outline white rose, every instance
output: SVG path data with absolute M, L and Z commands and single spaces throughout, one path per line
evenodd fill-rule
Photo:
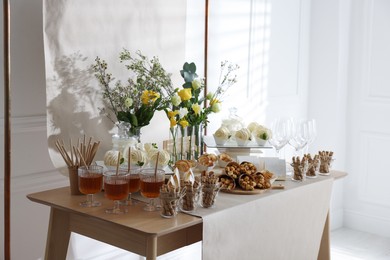
M 179 111 L 179 118 L 182 119 L 184 117 L 188 114 L 188 109 L 186 108 L 180 108 Z
M 179 106 L 181 102 L 181 99 L 179 95 L 178 94 L 174 94 L 171 99 L 172 104 L 175 106 Z
M 195 90 L 200 88 L 201 86 L 201 81 L 198 79 L 194 79 L 192 82 L 192 88 Z
M 220 112 L 221 108 L 221 104 L 218 102 L 217 102 L 213 104 L 211 108 L 211 110 L 215 113 L 216 113 Z

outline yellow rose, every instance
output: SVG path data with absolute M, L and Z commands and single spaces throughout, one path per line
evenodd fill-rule
M 177 122 L 174 117 L 170 117 L 170 126 L 171 128 L 177 125 Z
M 187 120 L 182 120 L 178 123 L 183 127 L 187 127 L 189 124 Z
M 199 104 L 193 104 L 192 107 L 193 110 L 196 115 L 198 115 L 200 112 L 201 108 Z
M 158 92 L 146 90 L 142 93 L 141 100 L 144 105 L 146 105 L 153 104 L 159 97 L 160 99 L 160 94 Z
M 191 88 L 185 88 L 181 90 L 178 93 L 178 94 L 183 102 L 184 101 L 191 99 L 192 95 Z

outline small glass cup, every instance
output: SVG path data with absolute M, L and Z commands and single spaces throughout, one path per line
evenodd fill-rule
M 81 207 L 94 207 L 101 206 L 101 202 L 95 201 L 93 195 L 101 191 L 103 182 L 103 167 L 96 165 L 91 165 L 87 167 L 86 166 L 82 166 L 78 168 L 79 188 L 80 192 L 87 195 L 87 200 L 80 203 Z
M 160 189 L 163 184 L 164 184 L 165 180 L 165 171 L 160 169 L 155 170 L 154 168 L 145 168 L 140 171 L 140 187 L 141 195 L 146 198 L 148 198 L 151 200 L 149 202 L 144 208 L 145 211 L 155 211 L 158 209 L 156 208 L 154 199 L 159 197 L 160 193 Z
M 129 174 L 129 191 L 127 199 L 127 205 L 133 205 L 134 203 L 132 200 L 132 193 L 138 192 L 140 189 L 140 171 L 139 169 L 137 170 L 132 170 Z
M 204 208 L 211 208 L 215 207 L 216 198 L 220 189 L 220 185 L 218 184 L 209 184 L 205 183 L 207 184 L 202 184 L 201 193 L 200 205 Z
M 180 199 L 180 193 L 178 192 L 170 192 L 162 191 L 160 188 L 160 193 L 159 197 L 160 197 L 161 208 L 160 215 L 165 218 L 172 218 L 176 216 L 178 211 L 178 203 Z
M 104 184 L 105 196 L 109 199 L 114 201 L 114 207 L 112 208 L 106 209 L 106 213 L 113 214 L 122 214 L 127 212 L 127 210 L 120 207 L 120 200 L 124 200 L 128 196 L 129 190 L 129 186 L 128 182 L 129 178 L 129 173 L 123 170 L 119 170 L 117 174 L 115 171 L 106 171 L 104 174 Z
M 200 185 L 198 187 L 186 186 L 186 190 L 182 198 L 180 199 L 179 204 L 180 211 L 189 213 L 195 211 L 197 207 L 199 200 L 201 188 Z

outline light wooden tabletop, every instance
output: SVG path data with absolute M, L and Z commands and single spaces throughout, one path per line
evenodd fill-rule
M 68 187 L 61 188 L 30 194 L 27 197 L 32 201 L 65 211 L 80 214 L 86 214 L 91 217 L 121 225 L 125 228 L 132 229 L 132 230 L 160 236 L 184 228 L 202 223 L 202 219 L 200 217 L 192 216 L 187 214 L 179 213 L 175 218 L 169 219 L 161 217 L 158 211 L 154 212 L 149 212 L 142 210 L 145 204 L 140 202 L 132 206 L 128 206 L 129 213 L 125 214 L 115 215 L 105 213 L 105 209 L 113 206 L 113 201 L 106 199 L 103 192 L 96 194 L 94 198 L 102 203 L 103 206 L 91 208 L 84 208 L 79 205 L 80 202 L 86 199 L 86 196 L 80 195 L 70 195 L 70 188 Z

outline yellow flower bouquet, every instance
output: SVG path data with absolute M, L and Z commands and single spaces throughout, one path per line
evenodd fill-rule
M 165 71 L 157 57 L 149 59 L 138 50 L 134 57 L 128 50 L 124 49 L 119 56 L 120 62 L 125 64 L 126 68 L 132 73 L 126 82 L 117 81 L 112 87 L 113 75 L 107 71 L 107 63 L 103 60 L 97 57 L 93 66 L 96 78 L 103 87 L 103 98 L 110 110 L 108 111 L 104 108 L 100 109 L 102 113 L 107 115 L 113 123 L 126 122 L 130 124 L 130 135 L 137 135 L 142 127 L 148 125 L 157 110 L 163 110 L 175 91 L 172 85 L 170 74 Z M 110 117 L 110 111 L 116 116 L 116 121 Z

